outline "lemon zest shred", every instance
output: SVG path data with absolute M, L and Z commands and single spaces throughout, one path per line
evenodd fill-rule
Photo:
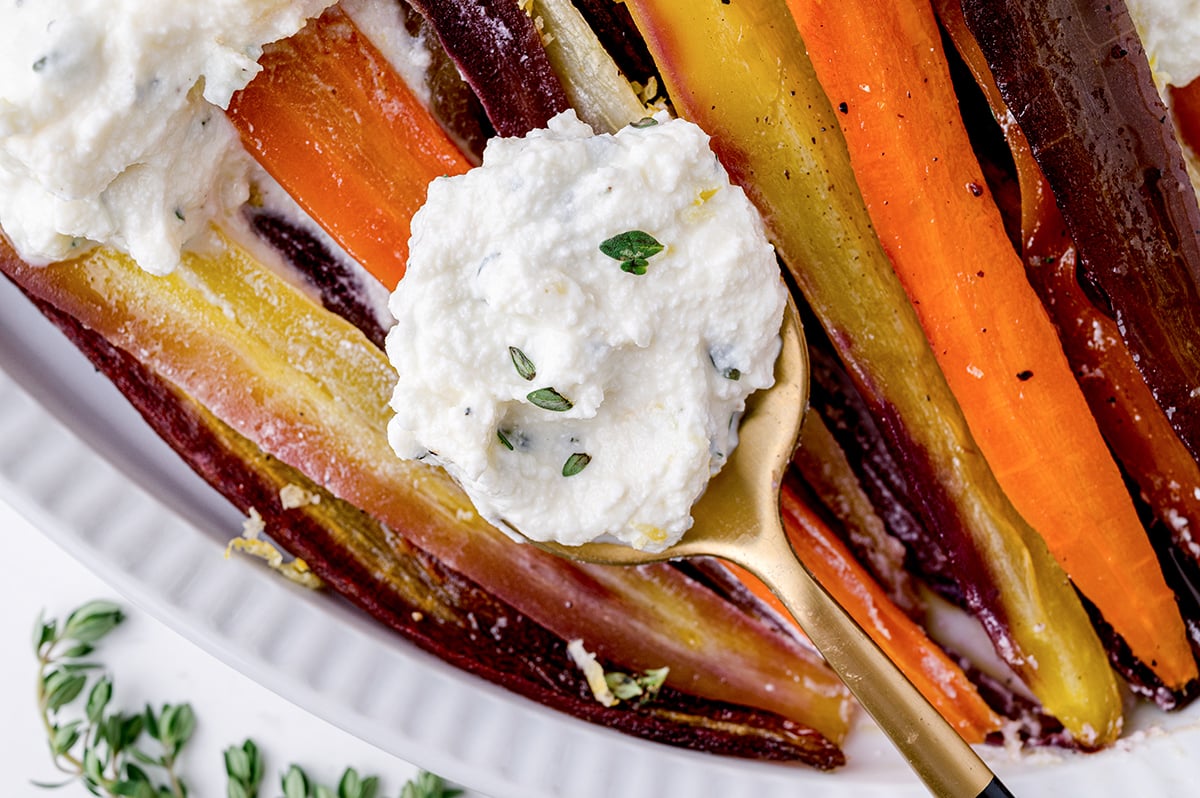
M 324 582 L 309 567 L 303 559 L 296 558 L 284 563 L 284 554 L 270 542 L 258 536 L 266 529 L 261 515 L 252 507 L 247 518 L 243 523 L 242 535 L 230 540 L 224 552 L 225 559 L 229 559 L 234 552 L 240 552 L 262 560 L 272 570 L 294 583 L 306 588 L 316 590 L 324 587 Z

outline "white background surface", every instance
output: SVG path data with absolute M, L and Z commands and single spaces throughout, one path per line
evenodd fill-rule
M 97 597 L 115 600 L 126 608 L 127 621 L 101 643 L 99 655 L 116 682 L 112 707 L 132 711 L 147 704 L 191 702 L 199 720 L 195 736 L 186 748 L 181 770 L 195 798 L 221 798 L 226 794 L 222 750 L 253 737 L 266 759 L 262 798 L 278 798 L 278 774 L 294 761 L 315 778 L 334 787 L 345 765 L 382 778 L 382 797 L 396 798 L 404 782 L 417 772 L 415 767 L 364 742 L 298 708 L 212 657 L 128 602 L 0 500 L 0 538 L 3 548 L 3 576 L 0 580 L 0 742 L 0 797 L 17 798 L 40 795 L 73 798 L 90 795 L 81 785 L 48 792 L 31 785 L 31 780 L 58 781 L 37 716 L 34 695 L 36 662 L 32 652 L 31 631 L 40 610 L 59 618 L 81 603 Z

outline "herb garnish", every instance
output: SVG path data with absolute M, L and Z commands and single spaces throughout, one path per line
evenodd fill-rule
M 573 407 L 573 403 L 551 387 L 534 390 L 527 395 L 527 399 L 535 405 L 543 409 L 556 412 L 563 412 L 569 410 Z
M 521 349 L 510 345 L 508 349 L 514 366 L 521 377 L 528 381 L 533 380 L 536 375 L 536 368 L 534 364 L 525 354 Z
M 599 247 L 602 253 L 621 262 L 621 270 L 630 274 L 641 275 L 646 273 L 649 258 L 663 250 L 664 246 L 649 234 L 639 230 L 632 230 L 617 235 L 602 242 Z
M 578 452 L 570 455 L 565 462 L 561 472 L 563 477 L 569 477 L 579 473 L 591 462 L 591 456 L 586 453 Z
M 227 798 L 256 798 L 264 773 L 262 758 L 255 743 L 248 739 L 240 746 L 231 746 L 223 752 L 227 777 Z
M 499 442 L 509 450 L 511 451 L 515 448 L 502 429 L 497 429 L 497 435 Z
M 55 766 L 96 795 L 175 798 L 186 798 L 187 787 L 175 771 L 176 760 L 195 729 L 195 717 L 189 704 L 165 705 L 157 712 L 148 705 L 143 712 L 129 713 L 108 710 L 113 693 L 113 680 L 105 674 L 94 679 L 86 693 L 82 718 L 63 722 L 60 714 L 82 695 L 89 684 L 88 672 L 101 666 L 86 659 L 95 651 L 97 643 L 125 619 L 120 607 L 108 601 L 91 601 L 70 613 L 60 627 L 59 621 L 39 618 L 34 631 L 34 649 L 38 659 L 37 702 Z M 144 737 L 152 738 L 157 744 L 144 748 Z M 43 787 L 62 785 L 37 784 Z
M 405 785 L 399 798 L 456 798 L 462 794 L 464 790 L 449 787 L 441 777 L 422 771 Z
M 653 117 L 645 117 L 641 119 L 630 123 L 630 127 L 642 129 L 658 125 L 658 121 Z
M 669 671 L 669 666 L 655 669 L 650 669 L 637 676 L 632 676 L 622 672 L 605 672 L 604 677 L 606 682 L 615 697 L 624 701 L 629 701 L 636 698 L 639 704 L 644 703 L 656 697 L 664 683 Z
M 728 379 L 736 381 L 740 379 L 741 373 L 739 369 L 731 367 L 723 370 L 722 372 L 722 376 Z
M 174 767 L 197 722 L 189 704 L 165 705 L 158 712 L 148 705 L 143 712 L 125 713 L 108 709 L 113 695 L 113 679 L 105 674 L 94 679 L 81 709 L 85 717 L 62 724 L 58 715 L 85 694 L 89 679 L 87 673 L 103 666 L 86 659 L 95 652 L 97 643 L 126 618 L 121 608 L 109 601 L 91 601 L 75 610 L 63 621 L 38 619 L 32 640 L 39 664 L 37 701 L 55 766 L 70 777 L 66 782 L 51 784 L 33 782 L 38 787 L 60 787 L 77 780 L 93 794 L 110 798 L 186 798 L 190 793 Z M 294 763 L 281 775 L 282 798 L 381 798 L 378 776 L 363 777 L 353 768 L 346 768 L 335 789 L 315 782 Z M 223 752 L 227 779 L 226 798 L 258 798 L 265 769 L 257 744 L 248 739 L 240 746 L 231 746 Z M 422 771 L 404 785 L 399 798 L 455 798 L 463 793 L 435 775 Z M 149 737 L 157 744 L 146 747 L 143 738 Z

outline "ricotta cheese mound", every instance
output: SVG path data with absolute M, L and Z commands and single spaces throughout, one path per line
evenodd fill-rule
M 71 257 L 99 243 L 125 251 L 149 272 L 167 273 L 178 264 L 181 248 L 216 218 L 239 207 L 248 196 L 248 158 L 220 108 L 261 69 L 256 62 L 264 44 L 291 35 L 333 0 L 5 0 L 0 7 L 0 225 L 24 259 L 38 264 Z
M 481 515 L 508 532 L 573 545 L 602 538 L 656 551 L 676 542 L 691 525 L 690 509 L 735 446 L 738 421 L 748 394 L 772 384 L 786 291 L 760 218 L 740 188 L 733 186 L 698 126 L 662 115 L 611 134 L 597 135 L 568 110 L 525 138 L 493 139 L 486 147 L 482 166 L 463 175 L 436 179 L 413 222 L 407 273 L 390 299 L 396 322 L 386 346 L 398 375 L 389 439 L 399 456 L 442 465 L 465 489 Z

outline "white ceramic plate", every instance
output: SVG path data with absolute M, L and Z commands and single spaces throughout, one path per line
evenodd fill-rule
M 805 768 L 727 759 L 640 741 L 554 712 L 450 667 L 410 645 L 337 598 L 298 589 L 246 560 L 223 558 L 224 543 L 240 530 L 241 516 L 179 461 L 103 378 L 4 280 L 0 280 L 0 494 L 134 603 L 264 686 L 352 733 L 422 767 L 496 798 L 755 798 L 917 796 L 925 793 L 877 730 L 864 721 L 847 749 L 852 764 L 835 774 L 820 774 Z M 1088 757 L 1046 753 L 1018 757 L 992 749 L 983 753 L 1017 796 L 1184 796 L 1200 790 L 1200 706 L 1170 717 L 1143 706 L 1133 716 L 1133 735 L 1111 750 Z

